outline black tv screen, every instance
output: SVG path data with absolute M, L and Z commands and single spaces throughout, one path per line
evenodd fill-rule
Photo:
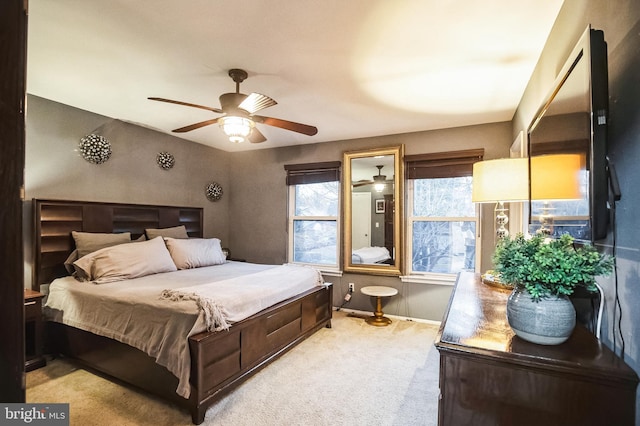
M 603 239 L 607 236 L 608 216 L 607 137 L 608 91 L 607 48 L 603 32 L 589 27 L 582 36 L 558 75 L 552 91 L 540 108 L 528 130 L 528 148 L 530 171 L 530 209 L 529 232 L 534 233 L 543 233 L 555 238 L 568 232 L 578 241 L 591 242 Z M 576 181 L 570 184 L 571 178 Z

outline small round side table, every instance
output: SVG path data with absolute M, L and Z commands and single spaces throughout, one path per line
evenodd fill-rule
M 368 324 L 375 326 L 387 326 L 392 322 L 389 318 L 385 317 L 382 310 L 382 297 L 391 297 L 397 294 L 398 292 L 397 288 L 382 286 L 368 286 L 360 288 L 362 293 L 369 296 L 376 297 L 376 309 L 373 316 L 370 317 L 365 320 Z

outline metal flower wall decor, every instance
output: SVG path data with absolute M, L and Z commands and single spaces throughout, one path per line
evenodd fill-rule
M 93 164 L 101 164 L 106 162 L 110 157 L 112 153 L 111 146 L 108 140 L 103 136 L 92 133 L 82 138 L 79 144 L 79 152 L 85 160 Z
M 219 201 L 223 194 L 223 190 L 221 185 L 215 182 L 211 182 L 206 186 L 205 191 L 206 197 L 211 201 Z
M 173 155 L 168 152 L 164 152 L 157 153 L 156 161 L 159 167 L 165 170 L 169 170 L 173 167 L 175 163 L 175 159 Z

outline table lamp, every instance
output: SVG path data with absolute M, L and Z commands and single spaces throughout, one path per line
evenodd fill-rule
M 507 210 L 504 206 L 505 202 L 525 201 L 529 199 L 528 188 L 528 158 L 506 158 L 504 159 L 489 160 L 477 162 L 473 165 L 473 179 L 472 202 L 477 203 L 496 203 L 495 211 L 496 235 L 498 239 L 507 237 L 509 233 L 505 226 L 508 222 Z
M 553 233 L 553 213 L 552 200 L 570 200 L 582 198 L 580 187 L 580 172 L 585 169 L 584 163 L 585 159 L 583 155 L 577 154 L 553 154 L 549 155 L 534 156 L 530 158 L 531 175 L 531 201 L 543 201 L 539 221 L 541 226 L 537 232 L 548 236 Z

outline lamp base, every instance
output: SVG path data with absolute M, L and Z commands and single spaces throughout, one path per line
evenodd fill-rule
M 541 209 L 541 213 L 539 217 L 540 227 L 535 233 L 549 237 L 553 234 L 554 220 L 553 211 L 554 209 L 549 201 L 544 201 Z
M 504 202 L 500 201 L 496 203 L 495 212 L 496 236 L 498 240 L 509 237 L 509 232 L 505 225 L 508 225 L 509 219 L 506 213 L 509 210 L 504 207 Z
M 485 284 L 492 287 L 508 290 L 513 290 L 514 287 L 513 284 L 502 282 L 499 274 L 492 270 L 488 270 L 483 274 L 481 276 L 481 281 Z

